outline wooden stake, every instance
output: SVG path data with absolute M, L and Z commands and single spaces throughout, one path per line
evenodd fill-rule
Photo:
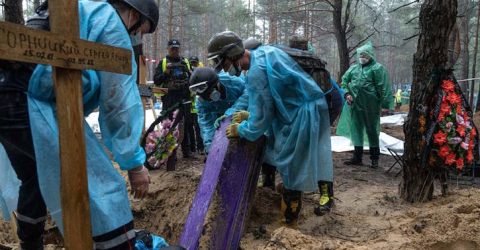
M 61 197 L 65 244 L 65 249 L 75 249 L 82 250 L 93 249 L 90 215 L 86 158 L 86 150 L 84 136 L 83 119 L 84 121 L 81 76 L 81 71 L 68 69 L 54 68 L 53 73 L 53 78 L 55 87 L 60 148 L 61 174 Z M 78 2 L 67 0 L 50 0 L 49 10 L 52 15 L 50 19 L 51 32 L 63 34 L 69 38 L 79 38 L 79 30 Z

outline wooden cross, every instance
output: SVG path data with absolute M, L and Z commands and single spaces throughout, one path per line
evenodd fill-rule
M 125 74 L 131 74 L 131 51 L 95 43 L 79 39 L 79 28 L 78 1 L 66 0 L 49 0 L 50 24 L 51 32 L 30 29 L 23 26 L 10 23 L 0 22 L 0 59 L 50 65 L 53 65 L 53 79 L 55 88 L 59 134 L 61 171 L 61 198 L 65 245 L 66 249 L 76 249 L 80 250 L 93 249 L 89 206 L 88 185 L 86 165 L 86 152 L 83 125 L 84 118 L 83 109 L 81 75 L 81 70 L 92 69 Z

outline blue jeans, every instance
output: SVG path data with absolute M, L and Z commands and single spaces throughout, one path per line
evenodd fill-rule
M 41 194 L 38 182 L 35 157 L 28 114 L 28 107 L 26 94 L 21 92 L 2 92 L 0 95 L 0 142 L 4 147 L 18 178 L 21 182 L 17 207 L 17 214 L 18 226 L 17 233 L 21 242 L 22 249 L 43 249 L 43 231 L 47 213 L 45 204 Z

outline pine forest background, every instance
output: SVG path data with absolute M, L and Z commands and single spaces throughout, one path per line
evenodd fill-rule
M 152 79 L 152 73 L 159 59 L 164 57 L 166 53 L 167 41 L 172 38 L 178 38 L 182 44 L 182 56 L 198 56 L 202 62 L 206 61 L 206 49 L 208 41 L 213 34 L 226 30 L 232 30 L 244 38 L 253 37 L 267 44 L 288 44 L 289 38 L 293 35 L 303 36 L 310 40 L 315 49 L 315 53 L 328 62 L 327 67 L 335 79 L 339 80 L 341 76 L 355 59 L 355 48 L 369 40 L 375 45 L 378 61 L 387 67 L 395 90 L 403 84 L 411 83 L 413 54 L 415 54 L 418 34 L 418 17 L 422 1 L 411 0 L 235 0 L 157 0 L 160 12 L 159 25 L 155 33 L 144 36 L 144 52 L 149 70 L 149 78 Z M 469 0 L 459 0 L 457 27 L 451 35 L 450 51 L 457 78 L 464 79 L 476 76 L 477 63 L 478 25 L 479 1 Z M 23 0 L 22 5 L 20 0 L 0 0 L 0 20 L 8 20 L 14 18 L 27 18 L 42 0 Z

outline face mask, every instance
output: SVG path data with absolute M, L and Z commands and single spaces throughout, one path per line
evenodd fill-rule
M 221 93 L 217 90 L 215 89 L 211 92 L 210 97 L 211 101 L 215 102 L 220 100 L 221 98 Z
M 132 43 L 132 47 L 134 47 L 142 44 L 142 36 L 141 32 L 138 32 L 134 35 L 130 35 L 131 43 Z
M 242 71 L 239 69 L 238 65 L 234 64 L 232 64 L 229 69 L 228 72 L 231 76 L 235 76 L 239 77 L 240 76 Z
M 359 58 L 359 61 L 361 65 L 364 65 L 368 63 L 369 61 L 369 59 L 363 58 Z

